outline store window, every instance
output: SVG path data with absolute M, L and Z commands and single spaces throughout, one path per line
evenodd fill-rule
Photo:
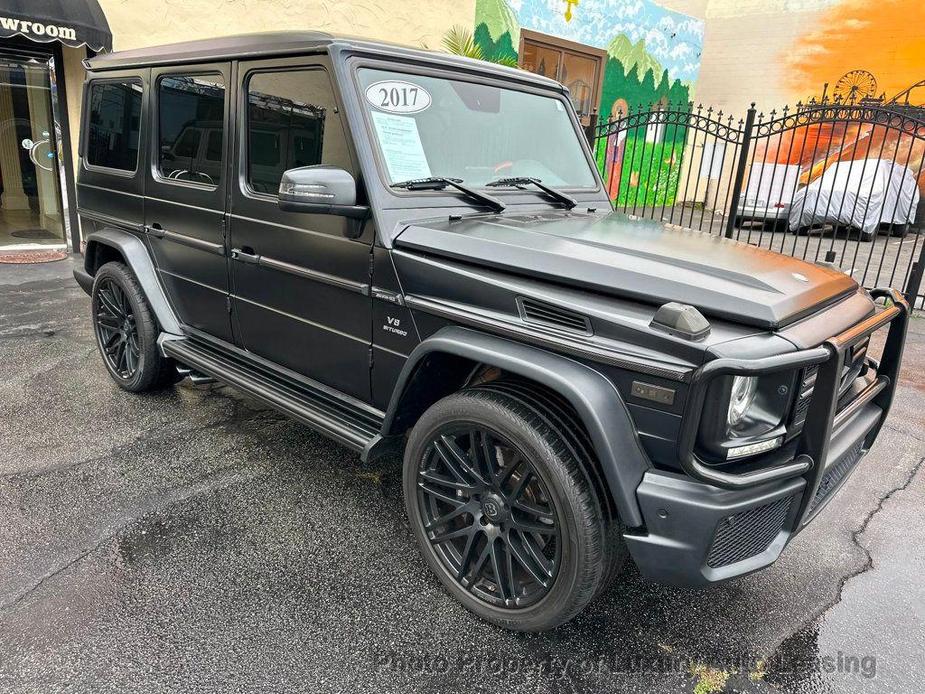
M 221 75 L 183 75 L 163 76 L 158 83 L 158 171 L 167 179 L 207 185 L 219 185 L 222 176 L 224 129 L 225 82 Z
M 87 161 L 90 165 L 126 171 L 134 171 L 137 165 L 139 141 L 139 130 L 142 96 L 141 82 L 129 81 L 93 82 L 90 88 L 89 105 L 90 114 L 87 138 Z
M 591 114 L 596 113 L 599 105 L 601 85 L 607 51 L 527 30 L 522 30 L 518 64 L 524 69 L 560 82 L 569 89 L 571 100 L 583 124 L 589 124 Z
M 283 172 L 291 168 L 313 165 L 326 164 L 352 170 L 346 137 L 339 119 L 336 115 L 333 90 L 327 73 L 319 68 L 278 72 L 255 72 L 248 81 L 247 182 L 253 191 L 276 195 Z

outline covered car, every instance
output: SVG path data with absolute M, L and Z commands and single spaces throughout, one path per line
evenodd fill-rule
M 891 224 L 896 231 L 902 232 L 914 221 L 920 194 L 915 176 L 908 168 L 891 160 L 877 159 L 863 159 L 851 161 L 840 161 L 831 166 L 818 178 L 796 193 L 789 215 L 789 229 L 794 232 L 819 224 L 830 224 L 860 230 L 864 239 L 873 238 L 881 224 Z

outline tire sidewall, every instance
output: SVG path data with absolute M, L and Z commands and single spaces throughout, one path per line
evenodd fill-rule
M 440 401 L 425 413 L 414 428 L 406 446 L 403 470 L 403 488 L 407 515 L 425 560 L 449 592 L 468 609 L 481 617 L 506 628 L 527 631 L 545 630 L 571 618 L 573 598 L 595 529 L 593 524 L 575 514 L 581 503 L 577 496 L 577 491 L 557 462 L 557 455 L 517 414 L 501 406 L 481 402 L 476 398 L 457 394 Z M 445 426 L 467 423 L 492 430 L 513 444 L 526 456 L 541 479 L 555 506 L 562 545 L 559 571 L 550 592 L 535 604 L 519 609 L 500 608 L 481 601 L 457 582 L 443 563 L 428 538 L 421 519 L 417 487 L 417 475 L 425 453 L 436 432 Z
M 120 387 L 130 391 L 144 389 L 145 381 L 150 379 L 151 361 L 151 350 L 157 347 L 153 344 L 155 339 L 148 317 L 147 307 L 143 304 L 144 298 L 138 294 L 136 287 L 128 278 L 128 269 L 120 263 L 111 262 L 100 268 L 95 276 L 91 294 L 91 318 L 93 325 L 94 338 L 107 371 Z M 114 370 L 105 354 L 104 347 L 101 342 L 97 322 L 99 303 L 99 287 L 105 279 L 119 285 L 130 303 L 135 320 L 136 336 L 139 347 L 139 358 L 138 365 L 130 378 L 125 378 Z

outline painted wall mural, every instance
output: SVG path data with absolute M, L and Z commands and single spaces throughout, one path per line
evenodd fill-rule
M 494 60 L 518 61 L 522 29 L 527 29 L 604 51 L 603 77 L 598 102 L 591 107 L 602 121 L 614 119 L 626 111 L 655 104 L 688 104 L 700 70 L 704 25 L 703 21 L 662 7 L 651 0 L 476 0 L 474 39 L 485 57 Z M 605 180 L 613 178 L 608 170 L 623 151 L 633 151 L 640 164 L 624 163 L 617 178 L 627 177 L 626 185 L 613 187 L 624 195 L 633 195 L 654 205 L 673 202 L 681 163 L 675 153 L 684 149 L 666 141 L 663 133 L 659 138 L 647 137 L 645 128 L 612 144 L 621 150 L 608 152 L 608 143 L 600 140 L 596 155 Z M 685 138 L 685 132 L 672 133 L 672 138 Z M 584 84 L 570 88 L 574 95 Z M 655 180 L 662 182 L 656 190 Z
M 622 98 L 632 107 L 667 100 L 688 99 L 698 75 L 703 42 L 703 21 L 661 7 L 650 0 L 504 0 L 477 0 L 475 14 L 475 38 L 486 57 L 508 57 L 517 60 L 521 27 L 607 51 L 603 90 L 598 111 L 603 118 L 609 116 L 615 100 Z
M 803 35 L 798 36 L 794 42 L 781 52 L 781 58 L 788 66 L 786 77 L 788 89 L 796 99 L 819 95 L 824 83 L 828 83 L 830 97 L 840 77 L 854 71 L 863 71 L 874 77 L 872 92 L 860 95 L 889 100 L 912 85 L 925 79 L 925 39 L 922 32 L 925 25 L 925 4 L 920 0 L 835 0 L 819 13 Z M 925 87 L 912 100 L 925 103 Z
M 921 0 L 829 0 L 802 34 L 780 54 L 786 65 L 786 86 L 794 99 L 823 98 L 853 105 L 881 107 L 893 109 L 905 116 L 925 122 L 925 40 L 921 31 L 925 23 L 925 2 Z M 818 178 L 835 162 L 868 159 L 887 158 L 909 169 L 919 182 L 920 189 L 925 190 L 925 141 L 919 128 L 915 137 L 896 129 L 861 123 L 835 123 L 792 131 L 783 141 L 769 144 L 764 159 L 801 165 L 801 182 L 807 183 Z M 907 121 L 903 126 L 910 132 L 913 125 Z

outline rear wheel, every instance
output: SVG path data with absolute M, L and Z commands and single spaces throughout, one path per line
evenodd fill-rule
M 429 409 L 412 430 L 405 453 L 404 484 L 406 510 L 425 559 L 449 592 L 474 614 L 505 628 L 526 631 L 540 631 L 553 628 L 571 619 L 586 606 L 613 571 L 615 563 L 607 544 L 615 540 L 611 524 L 592 482 L 567 438 L 514 393 L 491 387 L 476 387 L 444 398 Z
M 137 279 L 123 263 L 113 261 L 105 264 L 96 273 L 91 294 L 92 320 L 97 344 L 105 365 L 112 378 L 121 388 L 133 392 L 152 390 L 177 381 L 179 377 L 173 362 L 161 355 L 156 343 L 159 329 Z
M 847 236 L 851 239 L 856 239 L 862 242 L 871 242 L 874 238 L 877 232 L 870 232 L 857 227 L 852 226 L 847 228 Z
M 788 229 L 789 224 L 787 218 L 780 218 L 778 219 L 774 219 L 769 221 L 770 228 L 773 233 L 786 233 Z

